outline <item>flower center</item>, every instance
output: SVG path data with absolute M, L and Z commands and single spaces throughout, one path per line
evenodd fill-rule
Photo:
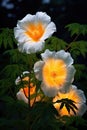
M 65 82 L 67 74 L 67 69 L 65 64 L 63 60 L 54 59 L 52 58 L 53 59 L 48 59 L 43 67 L 42 73 L 44 82 L 45 82 L 45 84 L 51 87 L 56 86 L 56 87 L 59 86 L 63 85 Z
M 54 78 L 56 78 L 57 74 L 55 71 L 51 73 L 51 76 Z
M 42 23 L 38 22 L 40 23 L 36 23 L 34 24 L 32 23 L 28 25 L 28 31 L 24 32 L 30 37 L 32 37 L 30 38 L 34 41 L 37 41 L 41 38 L 43 34 L 45 29 L 43 27 Z

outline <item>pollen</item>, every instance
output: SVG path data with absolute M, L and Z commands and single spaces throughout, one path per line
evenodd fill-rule
M 38 22 L 40 23 L 32 23 L 28 25 L 28 31 L 25 32 L 32 40 L 38 42 L 36 41 L 40 41 L 39 40 L 43 35 L 45 30 L 42 23 Z

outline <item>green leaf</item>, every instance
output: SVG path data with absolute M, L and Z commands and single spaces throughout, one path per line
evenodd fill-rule
M 18 64 L 22 63 L 26 63 L 27 65 L 27 59 L 28 61 L 27 56 L 27 55 L 23 53 L 21 53 L 17 50 L 19 49 L 10 49 L 12 50 L 8 50 L 3 53 L 5 55 L 9 55 L 10 57 L 11 64 L 12 63 L 18 63 Z
M 64 107 L 65 103 L 66 102 L 62 102 L 59 109 L 62 109 Z
M 61 102 L 60 109 L 61 109 L 65 106 L 68 112 L 70 113 L 70 108 L 74 113 L 75 115 L 76 113 L 77 108 L 74 101 L 70 99 L 66 98 L 60 100 Z M 57 103 L 59 103 L 58 100 Z
M 63 49 L 65 49 L 67 45 L 67 43 L 63 40 L 59 38 L 53 36 L 51 37 L 50 38 L 46 40 L 45 47 L 45 49 L 50 49 L 52 51 L 57 51 Z
M 71 43 L 71 47 L 70 52 L 75 59 L 77 56 L 81 55 L 85 58 L 86 58 L 87 50 L 87 41 L 82 41 L 84 40 L 80 41 L 76 41 Z
M 31 127 L 31 129 L 35 130 L 33 129 L 39 130 L 37 129 L 45 130 L 43 129 L 47 130 L 48 128 L 53 130 L 54 126 L 52 125 L 53 123 L 51 122 L 54 122 L 56 114 L 57 115 L 58 115 L 57 111 L 52 104 L 51 104 L 47 102 L 37 102 L 33 107 L 31 111 L 31 118 L 33 121 Z M 44 125 L 45 124 L 47 125 Z
M 67 30 L 71 32 L 71 36 L 76 35 L 74 34 L 78 35 L 83 34 L 81 35 L 86 35 L 87 33 L 87 25 L 83 24 L 76 23 L 72 23 L 67 25 L 64 27 L 69 29 Z
M 70 107 L 68 103 L 66 103 L 65 106 L 69 114 L 70 114 Z
M 61 120 L 67 123 L 63 124 L 65 125 L 65 129 L 67 129 L 72 130 L 69 128 L 77 129 L 77 130 L 85 128 L 84 129 L 86 130 L 87 126 L 87 122 L 83 117 L 77 116 L 69 116 L 71 117 L 67 116 L 63 116 Z
M 9 46 L 11 49 L 14 48 L 14 44 L 16 44 L 16 41 L 14 37 L 13 29 L 5 28 L 1 28 L 0 41 L 0 47 L 3 46 L 6 50 Z
M 86 71 L 87 69 L 85 64 L 74 64 L 76 70 L 75 79 L 76 80 L 83 79 L 81 78 L 86 78 L 87 76 L 87 72 Z M 83 73 L 84 73 L 84 74 L 83 75 Z
M 12 65 L 8 65 L 1 71 L 1 75 L 2 73 L 4 77 L 5 75 L 5 78 L 9 78 L 10 76 L 11 79 L 15 79 L 16 77 L 22 73 L 24 68 L 23 69 L 23 65 L 13 64 Z
M 0 82 L 0 94 L 1 98 L 2 96 L 7 94 L 10 93 L 11 89 L 12 89 L 13 83 L 10 78 L 5 78 L 7 79 L 1 79 Z

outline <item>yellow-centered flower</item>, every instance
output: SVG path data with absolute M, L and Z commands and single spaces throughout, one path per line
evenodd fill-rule
M 21 81 L 20 77 L 17 78 L 15 83 L 16 83 L 17 86 L 18 84 L 23 81 L 28 82 L 24 84 L 24 88 L 22 85 L 22 88 L 18 91 L 16 95 L 18 100 L 22 100 L 26 103 L 28 103 L 29 93 L 30 91 L 30 97 L 31 97 L 33 94 L 34 96 L 36 92 L 36 86 L 32 83 L 28 84 L 29 80 L 29 78 L 30 77 L 26 76 L 23 78 L 24 73 L 25 74 L 28 74 L 30 72 L 27 71 L 23 72 L 22 79 L 22 81 Z M 35 99 L 35 96 L 32 98 L 30 98 L 30 107 L 31 106 L 32 106 L 34 102 L 35 100 L 35 102 L 40 100 L 40 96 L 37 95 Z M 29 89 L 30 86 L 30 90 Z
M 68 91 L 70 84 L 72 83 L 75 71 L 74 67 L 72 66 L 73 60 L 71 56 L 70 57 L 70 53 L 66 52 L 63 50 L 56 52 L 52 52 L 47 49 L 44 53 L 41 54 L 43 61 L 39 61 L 35 63 L 34 67 L 34 71 L 37 79 L 42 81 L 41 87 L 45 94 L 50 97 L 52 96 L 52 97 L 56 95 L 59 90 L 64 91 L 62 92 Z
M 49 16 L 44 12 L 37 12 L 35 15 L 27 14 L 23 19 L 18 21 L 17 25 L 18 26 L 14 28 L 14 33 L 15 37 L 18 42 L 18 47 L 19 51 L 29 53 L 27 54 L 31 53 L 34 53 L 38 51 L 41 51 L 42 50 L 44 46 L 45 40 L 51 36 L 56 30 L 56 27 L 54 23 L 52 22 L 51 21 L 51 17 Z
M 67 98 L 73 101 L 74 101 L 74 105 L 78 108 L 76 109 L 75 110 L 74 106 L 72 106 L 76 113 L 76 115 L 82 116 L 85 112 L 87 109 L 87 107 L 85 103 L 86 103 L 86 98 L 83 91 L 79 89 L 77 89 L 77 87 L 73 85 L 72 85 L 70 89 L 67 93 L 64 93 L 58 92 L 57 96 L 54 97 L 53 102 L 57 102 L 55 101 Z M 71 108 L 69 113 L 68 111 L 65 105 L 64 105 L 62 109 L 60 109 L 61 102 L 59 103 L 54 103 L 54 107 L 58 110 L 58 112 L 61 116 L 68 115 L 68 116 L 75 115 L 72 109 Z

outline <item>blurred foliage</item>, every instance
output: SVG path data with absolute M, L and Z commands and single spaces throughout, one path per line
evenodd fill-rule
M 60 129 L 67 130 L 80 130 L 81 128 L 85 130 L 87 129 L 87 117 L 86 119 L 87 113 L 82 117 L 73 116 L 69 117 L 66 116 L 57 118 L 56 120 L 56 116 L 59 114 L 50 102 L 39 102 L 35 103 L 33 107 L 29 109 L 28 105 L 23 102 L 16 99 L 16 94 L 19 88 L 15 85 L 15 81 L 18 76 L 22 74 L 23 71 L 27 71 L 31 70 L 31 69 L 36 61 L 37 61 L 41 58 L 40 55 L 41 51 L 36 54 L 27 54 L 19 52 L 16 48 L 17 48 L 17 42 L 14 38 L 13 30 L 8 28 L 3 28 L 1 29 L 0 38 L 0 46 L 3 51 L 2 52 L 1 59 L 3 59 L 3 64 L 1 61 L 1 65 L 0 78 L 1 76 L 0 83 L 0 116 L 1 114 L 0 121 L 0 130 L 5 130 L 3 129 L 10 130 L 39 130 L 62 130 Z M 86 68 L 87 62 L 87 41 L 82 39 L 80 41 L 79 36 L 85 36 L 87 33 L 87 25 L 82 25 L 78 23 L 73 23 L 65 26 L 65 28 L 67 28 L 70 33 L 71 39 L 73 38 L 73 40 L 69 43 L 61 38 L 61 39 L 57 37 L 53 36 L 46 40 L 45 47 L 43 51 L 42 52 L 46 49 L 58 51 L 62 49 L 63 49 L 70 52 L 74 60 L 74 65 L 76 69 L 76 72 L 74 81 L 81 89 L 85 91 L 86 99 L 87 97 L 87 87 L 86 89 L 87 83 L 87 66 Z M 74 107 L 73 112 L 75 113 L 74 109 L 77 109 L 73 102 L 72 101 L 65 99 L 67 100 L 62 100 L 61 103 L 60 109 L 62 109 L 64 105 L 65 105 L 68 111 L 69 112 L 73 105 Z M 38 87 L 40 83 L 36 81 L 33 71 L 30 76 L 34 83 L 36 83 Z
M 67 30 L 71 32 L 71 36 L 76 35 L 74 34 L 78 35 L 82 35 L 80 34 L 85 35 L 87 34 L 87 25 L 83 24 L 85 25 L 77 23 L 76 23 L 73 23 L 69 24 L 65 27 L 69 29 Z

